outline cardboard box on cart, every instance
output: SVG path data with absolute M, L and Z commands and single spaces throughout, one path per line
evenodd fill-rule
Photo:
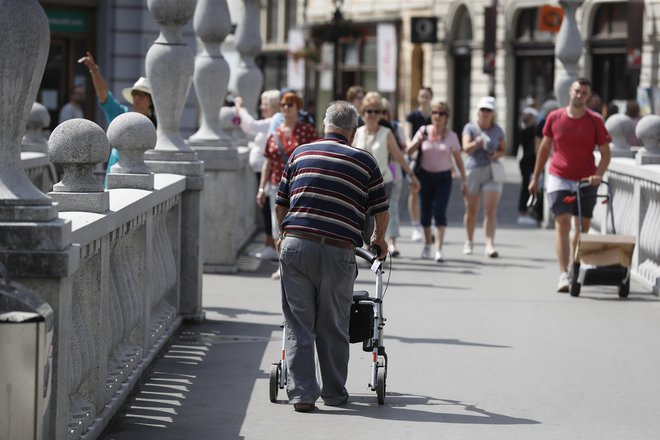
M 636 237 L 628 235 L 596 234 L 581 234 L 576 252 L 576 260 L 583 264 L 603 267 L 604 266 L 619 265 L 625 267 L 630 267 L 632 256 L 636 241 Z

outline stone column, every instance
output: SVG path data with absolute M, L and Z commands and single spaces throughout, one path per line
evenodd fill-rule
M 254 117 L 257 113 L 257 106 L 263 83 L 263 75 L 255 63 L 255 58 L 259 53 L 261 49 L 260 22 L 259 0 L 243 0 L 243 13 L 237 26 L 236 33 L 236 49 L 240 55 L 240 62 L 236 72 L 236 83 L 239 95 L 244 99 L 245 107 Z
M 569 88 L 573 81 L 578 78 L 578 64 L 582 51 L 582 39 L 577 25 L 575 16 L 577 8 L 583 3 L 583 0 L 560 0 L 559 3 L 565 11 L 563 20 L 555 44 L 555 55 L 561 62 L 561 67 L 555 74 L 554 89 L 555 95 L 561 106 L 567 106 L 569 102 Z
M 44 298 L 54 309 L 56 318 L 53 345 L 53 361 L 51 398 L 44 432 L 49 439 L 66 439 L 69 411 L 68 392 L 69 324 L 71 318 L 71 276 L 78 267 L 79 249 L 72 247 L 71 222 L 59 219 L 56 205 L 30 182 L 21 165 L 21 142 L 46 64 L 50 39 L 48 20 L 37 0 L 0 0 L 0 105 L 0 259 L 8 269 L 11 278 L 23 284 Z
M 204 186 L 204 163 L 198 159 L 198 154 L 184 142 L 180 132 L 180 121 L 183 108 L 191 85 L 194 68 L 194 56 L 182 39 L 181 29 L 193 16 L 197 0 L 147 0 L 148 8 L 161 29 L 160 35 L 148 51 L 146 58 L 146 72 L 152 88 L 152 97 L 158 121 L 156 148 L 145 153 L 145 161 L 154 172 L 187 175 L 187 190 L 182 196 L 182 222 L 180 280 L 181 297 L 180 311 L 183 316 L 192 320 L 201 320 L 203 316 L 201 300 L 202 288 L 202 238 L 201 193 Z
M 656 115 L 646 115 L 638 123 L 635 130 L 636 137 L 641 140 L 644 146 L 636 155 L 636 163 L 639 165 L 656 164 L 660 164 L 660 116 Z
M 243 147 L 235 148 L 231 139 L 221 129 L 220 106 L 225 96 L 229 79 L 228 65 L 220 53 L 220 46 L 230 31 L 231 23 L 226 0 L 200 0 L 195 11 L 194 28 L 203 48 L 196 58 L 194 83 L 202 111 L 202 125 L 199 131 L 189 138 L 189 143 L 205 164 L 206 179 L 203 200 L 203 223 L 208 226 L 202 233 L 204 248 L 204 272 L 236 272 L 239 251 L 252 235 L 256 227 L 254 220 L 254 201 L 244 195 L 254 193 L 254 175 L 247 163 L 247 149 Z M 250 84 L 246 93 L 259 95 L 261 84 Z M 257 28 L 258 37 L 258 23 L 251 22 L 249 28 Z M 246 145 L 238 140 L 236 145 Z
M 195 59 L 195 67 L 193 81 L 201 110 L 201 125 L 198 131 L 189 138 L 188 143 L 193 146 L 231 146 L 231 139 L 224 133 L 220 124 L 219 113 L 227 92 L 229 80 L 229 65 L 222 55 L 221 46 L 224 40 L 231 31 L 231 21 L 226 0 L 199 0 L 194 16 L 194 29 L 198 39 L 199 51 Z

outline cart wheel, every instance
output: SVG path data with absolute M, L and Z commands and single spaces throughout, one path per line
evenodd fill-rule
M 630 288 L 630 277 L 629 275 L 626 281 L 626 282 L 620 285 L 618 294 L 620 298 L 627 298 L 629 294 Z
M 579 276 L 580 268 L 580 263 L 573 263 L 572 272 L 572 277 L 570 285 L 570 295 L 574 297 L 579 296 L 581 288 L 580 284 L 577 280 Z
M 274 403 L 277 401 L 277 397 L 279 386 L 280 363 L 272 363 L 270 370 L 269 387 L 270 401 Z
M 377 385 L 376 389 L 378 402 L 379 405 L 383 405 L 385 400 L 386 386 L 386 381 L 387 373 L 386 366 L 378 368 L 377 379 Z

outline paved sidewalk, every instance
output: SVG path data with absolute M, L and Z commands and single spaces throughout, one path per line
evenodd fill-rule
M 331 438 L 529 440 L 578 439 L 582 440 L 657 439 L 659 429 L 660 383 L 657 378 L 660 363 L 660 302 L 634 282 L 629 300 L 619 300 L 614 287 L 584 287 L 580 299 L 554 292 L 557 280 L 553 231 L 505 226 L 497 230 L 499 259 L 483 258 L 483 234 L 478 231 L 474 256 L 461 255 L 464 231 L 454 226 L 447 231 L 446 263 L 418 260 L 421 244 L 408 241 L 410 227 L 400 241 L 401 257 L 393 260 L 385 299 L 385 343 L 390 358 L 385 406 L 378 406 L 375 393 L 369 390 L 369 357 L 357 343 L 352 346 L 348 389 L 352 397 L 344 407 L 325 407 L 321 402 L 312 414 L 295 413 L 281 390 L 278 404 L 268 402 L 268 373 L 270 364 L 279 358 L 281 321 L 279 283 L 268 278 L 277 265 L 245 257 L 240 261 L 244 271 L 237 275 L 204 275 L 204 299 L 208 319 L 202 325 L 184 326 L 158 358 L 124 408 L 103 434 L 102 440 L 237 439 L 327 439 Z M 363 266 L 355 288 L 373 290 L 373 274 Z

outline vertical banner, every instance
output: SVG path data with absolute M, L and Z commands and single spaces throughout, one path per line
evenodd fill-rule
M 497 10 L 496 6 L 488 6 L 484 8 L 484 32 L 483 55 L 483 73 L 488 74 L 495 74 L 496 45 L 496 16 Z
M 629 69 L 637 70 L 641 69 L 641 59 L 643 39 L 643 30 L 644 0 L 629 0 L 627 7 L 627 25 L 628 29 L 627 48 L 627 65 Z
M 303 90 L 305 87 L 305 59 L 302 55 L 305 44 L 303 31 L 299 29 L 290 29 L 288 32 L 288 49 L 289 55 L 287 61 L 287 87 L 296 90 Z
M 377 88 L 379 92 L 396 92 L 397 76 L 397 40 L 396 29 L 395 24 L 383 23 L 378 25 L 377 30 L 377 40 L 378 44 L 377 49 Z

